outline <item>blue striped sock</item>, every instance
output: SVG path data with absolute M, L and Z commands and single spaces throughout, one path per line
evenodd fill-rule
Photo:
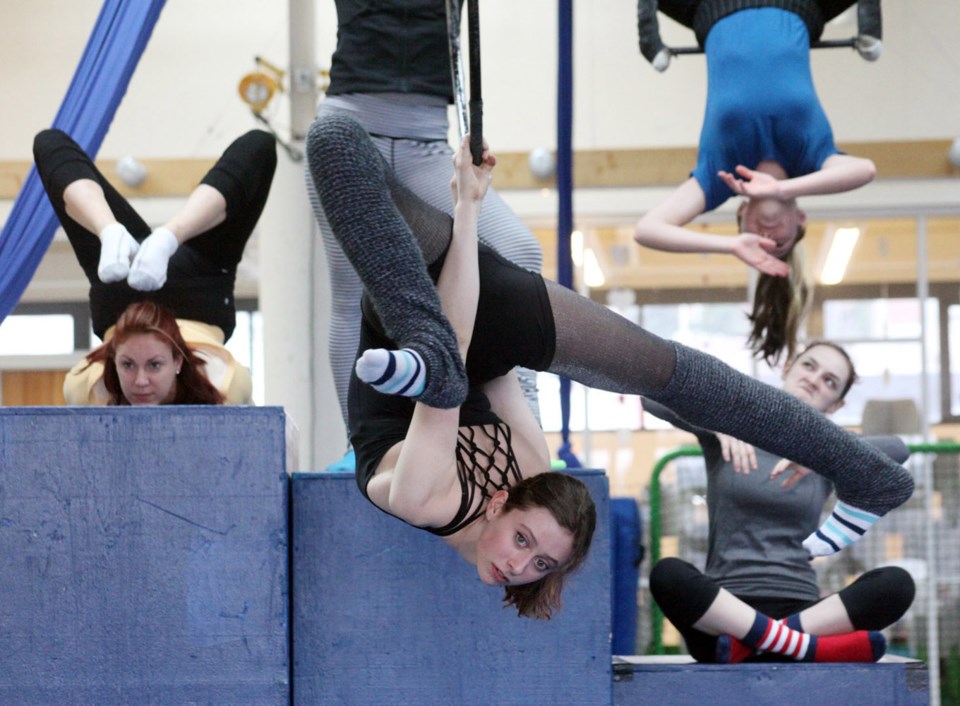
M 810 552 L 811 556 L 825 556 L 835 553 L 859 540 L 874 523 L 879 519 L 878 515 L 856 508 L 841 501 L 837 501 L 832 513 L 819 529 L 804 540 L 802 545 Z
M 424 392 L 426 380 L 426 368 L 420 354 L 410 349 L 403 349 L 392 351 L 384 349 L 367 349 L 356 362 L 356 372 L 360 380 L 372 386 L 381 393 L 416 397 Z
M 787 627 L 799 631 L 804 631 L 801 624 L 800 613 L 795 613 L 782 620 Z

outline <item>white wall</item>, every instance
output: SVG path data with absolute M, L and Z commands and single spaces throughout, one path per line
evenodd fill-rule
M 128 152 L 153 157 L 213 156 L 239 132 L 254 124 L 236 92 L 238 80 L 252 67 L 255 54 L 284 66 L 287 52 L 287 3 L 282 0 L 168 0 L 142 61 L 101 151 L 111 158 Z M 960 48 L 956 38 L 960 22 L 960 4 L 952 0 L 926 0 L 922 3 L 888 0 L 884 5 L 884 54 L 877 63 L 867 63 L 847 49 L 815 51 L 813 60 L 818 89 L 840 141 L 898 140 L 953 137 L 960 133 Z M 702 56 L 679 57 L 665 74 L 658 74 L 638 55 L 634 0 L 581 0 L 575 3 L 575 145 L 582 149 L 695 145 L 703 107 L 704 67 Z M 485 0 L 481 5 L 485 121 L 492 143 L 502 151 L 526 150 L 555 138 L 556 0 Z M 0 159 L 29 159 L 32 134 L 49 123 L 66 88 L 100 6 L 100 0 L 4 0 L 0 40 L 5 118 L 0 137 Z M 335 14 L 333 0 L 316 0 L 317 62 L 326 67 L 335 41 Z M 661 32 L 669 45 L 691 45 L 692 33 L 663 18 Z M 827 36 L 850 36 L 854 24 L 828 28 Z M 277 124 L 288 122 L 280 110 Z

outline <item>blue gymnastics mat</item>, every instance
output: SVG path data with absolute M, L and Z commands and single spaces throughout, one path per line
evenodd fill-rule
M 481 584 L 475 570 L 440 540 L 381 512 L 361 496 L 352 473 L 295 474 L 292 479 L 293 677 L 294 704 L 489 705 L 534 704 L 603 706 L 612 700 L 610 649 L 610 576 L 607 478 L 601 471 L 572 471 L 588 485 L 598 506 L 598 524 L 590 556 L 579 572 L 570 577 L 563 597 L 564 607 L 550 622 L 517 617 L 515 609 L 501 607 L 502 591 Z
M 224 407 L 142 408 L 0 408 L 0 704 L 289 704 L 289 640 L 287 511 L 288 499 L 284 412 L 280 408 Z

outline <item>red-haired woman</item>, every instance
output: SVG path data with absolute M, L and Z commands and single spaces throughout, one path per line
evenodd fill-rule
M 68 135 L 58 130 L 44 130 L 35 137 L 34 152 L 38 172 L 61 224 L 90 283 L 90 306 L 94 333 L 106 342 L 104 351 L 98 349 L 68 373 L 63 390 L 68 404 L 138 404 L 120 389 L 123 370 L 109 391 L 102 363 L 114 360 L 123 342 L 112 342 L 121 319 L 127 326 L 150 328 L 150 337 L 175 345 L 169 352 L 172 361 L 180 360 L 181 376 L 187 367 L 201 369 L 225 403 L 249 404 L 252 387 L 248 370 L 236 362 L 224 346 L 235 328 L 234 282 L 243 251 L 265 205 L 276 166 L 275 138 L 265 132 L 253 129 L 233 142 L 190 195 L 182 208 L 162 226 L 152 229 L 97 169 L 92 160 Z M 175 317 L 179 340 L 174 341 L 162 310 Z M 128 308 L 133 304 L 149 300 L 160 307 Z M 166 399 L 139 404 L 169 403 Z M 216 401 L 204 392 L 200 398 Z
M 171 312 L 150 301 L 140 301 L 130 305 L 119 318 L 108 341 L 93 351 L 75 369 L 70 376 L 102 380 L 103 390 L 108 396 L 107 405 L 223 404 L 225 397 L 207 377 L 207 356 L 186 343 L 177 320 Z M 93 375 L 85 376 L 86 370 L 92 370 Z

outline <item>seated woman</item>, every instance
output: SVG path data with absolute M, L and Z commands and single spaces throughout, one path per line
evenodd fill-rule
M 804 464 L 833 481 L 839 498 L 859 511 L 857 530 L 844 539 L 851 543 L 882 515 L 905 501 L 912 494 L 912 478 L 899 465 L 790 396 L 739 373 L 714 358 L 653 335 L 602 306 L 512 264 L 476 241 L 476 217 L 495 161 L 488 154 L 480 168 L 471 166 L 466 139 L 456 155 L 454 219 L 424 204 L 398 183 L 362 128 L 346 115 L 318 117 L 308 133 L 307 147 L 313 180 L 333 231 L 365 285 L 361 351 L 351 384 L 349 407 L 351 439 L 357 454 L 357 479 L 361 490 L 378 508 L 416 526 L 439 533 L 476 568 L 485 583 L 507 585 L 507 599 L 528 615 L 547 615 L 555 606 L 564 575 L 580 561 L 592 534 L 595 513 L 584 497 L 569 526 L 552 513 L 541 533 L 524 531 L 514 523 L 494 541 L 495 522 L 517 487 L 540 478 L 551 485 L 563 475 L 550 473 L 545 439 L 521 393 L 512 368 L 518 366 L 558 373 L 590 386 L 625 394 L 642 394 L 662 402 L 693 424 L 727 433 Z
M 699 662 L 735 662 L 744 660 L 873 661 L 882 656 L 886 643 L 880 630 L 898 621 L 912 604 L 915 588 L 909 573 L 895 566 L 870 570 L 838 593 L 822 598 L 809 556 L 822 554 L 834 544 L 832 527 L 841 527 L 847 512 L 839 502 L 829 523 L 814 533 L 834 484 L 769 454 L 722 435 L 691 427 L 659 405 L 647 403 L 647 410 L 697 435 L 707 467 L 708 547 L 705 573 L 679 558 L 665 558 L 654 566 L 650 575 L 650 591 L 665 615 L 682 634 L 689 652 Z M 841 347 L 826 341 L 814 341 L 783 369 L 784 390 L 821 413 L 831 414 L 840 408 L 856 376 L 852 361 Z M 910 452 L 898 437 L 864 438 L 900 464 Z M 796 473 L 782 484 L 769 481 L 790 470 Z M 790 639 L 792 629 L 810 636 L 807 640 Z
M 45 190 L 90 283 L 90 307 L 94 333 L 109 345 L 117 320 L 133 303 L 150 300 L 175 316 L 184 344 L 185 361 L 191 365 L 195 355 L 204 362 L 203 371 L 227 404 L 249 404 L 252 388 L 248 370 L 236 362 L 224 346 L 235 328 L 234 288 L 237 266 L 266 202 L 276 166 L 275 139 L 268 133 L 254 129 L 233 142 L 190 195 L 182 208 L 163 226 L 153 230 L 103 176 L 86 153 L 64 132 L 53 129 L 40 132 L 34 140 L 35 163 Z M 103 381 L 103 363 L 114 358 L 116 343 L 109 354 L 97 350 L 68 373 L 63 390 L 69 405 L 122 404 L 121 398 L 108 391 Z M 141 320 L 142 311 L 132 314 L 133 321 Z
M 771 3 L 777 7 L 759 7 L 744 1 L 721 4 L 705 0 L 698 2 L 682 1 L 676 4 L 703 7 L 709 22 L 704 43 L 707 63 L 708 92 L 695 169 L 690 178 L 637 222 L 634 239 L 643 246 L 674 252 L 728 253 L 761 272 L 754 295 L 749 343 L 755 354 L 774 364 L 784 351 L 792 358 L 810 294 L 801 254 L 794 246 L 803 238 L 806 215 L 796 203 L 799 197 L 850 191 L 873 180 L 876 169 L 870 160 L 841 153 L 834 142 L 831 126 L 816 94 L 810 68 L 810 34 L 804 9 L 812 3 L 799 0 Z M 738 211 L 739 236 L 715 235 L 684 227 L 701 214 L 715 209 L 736 194 L 745 198 Z

